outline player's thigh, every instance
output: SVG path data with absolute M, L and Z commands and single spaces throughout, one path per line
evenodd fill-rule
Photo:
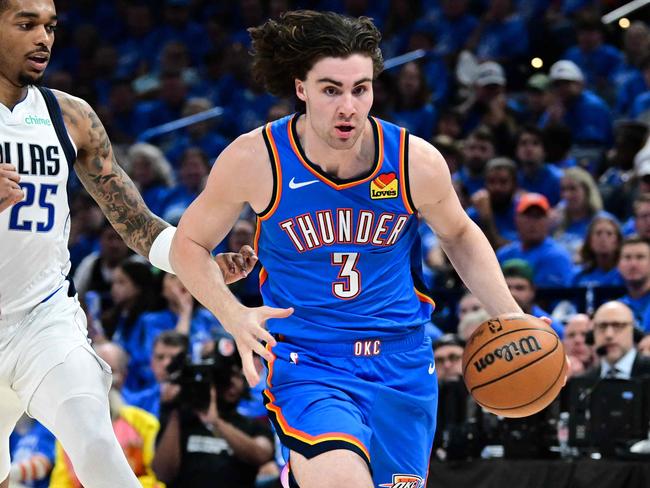
M 338 449 L 325 452 L 309 459 L 294 451 L 290 452 L 291 471 L 300 488 L 373 488 L 373 482 L 366 462 L 358 454 L 346 449 Z
M 19 419 L 24 411 L 24 407 L 15 392 L 7 384 L 0 384 L 0 481 L 4 480 L 8 476 L 10 465 L 9 437 Z M 0 488 L 2 488 L 3 484 L 0 484 Z

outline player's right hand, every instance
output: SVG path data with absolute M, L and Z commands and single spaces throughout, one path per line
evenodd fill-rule
M 0 163 L 0 212 L 21 201 L 24 197 L 24 193 L 22 189 L 19 185 L 20 177 L 14 166 L 10 164 Z
M 241 357 L 243 371 L 249 385 L 253 387 L 258 383 L 260 379 L 253 357 L 254 352 L 269 362 L 273 360 L 274 356 L 260 341 L 264 342 L 272 347 L 276 345 L 276 340 L 265 328 L 266 320 L 271 319 L 288 317 L 294 312 L 293 308 L 282 309 L 263 306 L 254 308 L 244 308 L 243 314 L 238 317 L 233 327 L 224 326 L 233 337 L 237 345 L 238 351 Z

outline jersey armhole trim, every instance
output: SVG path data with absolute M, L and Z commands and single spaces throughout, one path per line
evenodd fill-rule
M 281 194 L 281 181 L 282 177 L 278 151 L 271 128 L 271 123 L 266 124 L 262 133 L 269 156 L 273 178 L 273 189 L 271 199 L 268 205 L 263 211 L 258 214 L 258 224 L 271 217 L 279 205 Z
M 54 128 L 59 141 L 63 149 L 70 171 L 71 171 L 76 160 L 76 152 L 73 146 L 66 128 L 64 122 L 60 106 L 55 96 L 51 90 L 45 87 L 37 87 L 44 99 Z
M 401 127 L 400 132 L 400 139 L 399 160 L 400 170 L 401 190 L 403 202 L 406 209 L 409 214 L 416 214 L 416 208 L 412 200 L 410 192 L 409 175 L 409 134 L 407 130 Z

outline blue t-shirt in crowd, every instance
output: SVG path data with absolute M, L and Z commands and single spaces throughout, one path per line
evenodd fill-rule
M 616 113 L 621 116 L 625 116 L 628 115 L 636 98 L 643 93 L 650 90 L 650 86 L 646 84 L 645 79 L 640 71 L 635 68 L 634 70 L 624 74 L 619 74 L 619 78 L 622 78 L 617 91 L 616 106 Z
M 591 88 L 596 88 L 598 84 L 604 80 L 613 81 L 614 77 L 621 67 L 623 62 L 623 56 L 621 52 L 612 45 L 604 44 L 589 52 L 582 51 L 578 46 L 574 46 L 568 49 L 562 58 L 570 60 L 579 66 L 585 76 L 587 85 Z
M 608 105 L 599 97 L 594 93 L 586 89 L 568 105 L 563 120 L 564 124 L 571 128 L 574 142 L 579 144 L 584 143 L 595 143 L 608 146 L 612 144 L 613 140 L 612 122 L 612 112 Z M 548 123 L 548 113 L 544 113 L 539 124 L 543 127 Z
M 10 434 L 9 445 L 12 462 L 23 462 L 38 454 L 45 456 L 53 466 L 55 459 L 55 438 L 53 434 L 41 424 L 34 420 L 30 428 L 26 433 L 22 434 L 15 430 Z M 22 484 L 30 488 L 47 488 L 49 485 L 49 475 L 41 480 Z
M 650 111 L 650 91 L 639 94 L 634 100 L 630 112 L 630 118 L 637 118 L 646 112 Z
M 564 247 L 572 257 L 577 257 L 584 242 L 588 227 L 591 221 L 591 217 L 587 217 L 569 224 L 564 230 L 556 232 L 553 236 L 557 243 Z
M 466 14 L 453 19 L 442 15 L 432 21 L 432 27 L 431 32 L 434 32 L 436 37 L 436 45 L 433 51 L 442 56 L 446 56 L 454 54 L 464 48 L 467 40 L 475 29 L 479 22 L 477 18 L 469 14 Z
M 461 166 L 453 175 L 453 179 L 460 182 L 464 186 L 470 196 L 471 195 L 485 186 L 485 179 L 483 175 L 479 176 L 472 176 L 465 168 Z
M 502 247 L 496 253 L 498 259 L 500 263 L 516 258 L 525 260 L 532 267 L 534 275 L 533 282 L 538 287 L 562 287 L 569 286 L 573 275 L 573 266 L 571 258 L 566 250 L 558 244 L 552 238 L 547 237 L 538 245 L 529 249 L 523 249 L 522 242 L 518 240 Z
M 531 315 L 538 317 L 546 317 L 551 318 L 551 315 L 542 309 L 537 305 L 533 304 L 531 308 Z M 564 326 L 556 320 L 551 319 L 551 327 L 558 335 L 561 340 L 563 338 L 564 330 Z
M 516 201 L 514 198 L 510 205 L 501 211 L 493 210 L 493 216 L 497 230 L 501 236 L 509 241 L 515 241 L 518 237 L 515 221 L 516 209 Z M 466 209 L 468 216 L 476 223 L 480 226 L 481 224 L 480 217 L 475 207 L 471 206 Z
M 391 113 L 391 120 L 393 123 L 406 128 L 411 133 L 426 140 L 432 139 L 437 116 L 436 111 L 432 104 L 428 103 L 421 107 L 416 109 L 393 111 Z
M 528 52 L 528 33 L 525 25 L 521 18 L 517 15 L 512 15 L 503 21 L 497 22 L 490 22 L 485 26 L 478 44 L 476 50 L 477 57 L 481 60 L 498 60 L 505 59 L 512 61 L 524 55 Z
M 588 269 L 581 267 L 576 273 L 572 281 L 573 286 L 583 287 L 610 286 L 624 286 L 624 281 L 619 271 L 616 267 L 607 271 L 597 267 L 596 268 Z
M 518 173 L 518 180 L 519 186 L 529 192 L 539 193 L 545 196 L 553 207 L 560 201 L 560 183 L 563 173 L 563 171 L 554 165 L 545 163 L 532 173 L 525 173 L 521 169 Z
M 625 295 L 617 300 L 629 306 L 633 312 L 636 320 L 641 328 L 646 332 L 650 332 L 650 292 L 637 298 L 633 298 L 629 295 Z

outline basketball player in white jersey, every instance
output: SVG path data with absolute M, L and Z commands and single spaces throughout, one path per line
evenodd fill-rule
M 67 274 L 70 268 L 67 245 L 70 222 L 66 186 L 70 170 L 74 169 L 81 181 L 127 244 L 160 268 L 171 271 L 168 258 L 173 229 L 149 211 L 133 183 L 115 161 L 107 134 L 92 108 L 84 100 L 36 86 L 49 62 L 57 20 L 53 0 L 0 0 L 0 176 L 0 374 L 0 488 L 7 488 L 10 463 L 8 438 L 23 410 L 43 423 L 62 443 L 82 484 L 87 488 L 134 488 L 140 486 L 114 436 L 109 415 L 107 392 L 110 385 L 110 368 L 96 356 L 88 343 L 85 317 Z M 242 254 L 219 255 L 217 261 L 227 280 L 234 281 L 246 275 L 256 261 L 252 251 L 242 250 Z

